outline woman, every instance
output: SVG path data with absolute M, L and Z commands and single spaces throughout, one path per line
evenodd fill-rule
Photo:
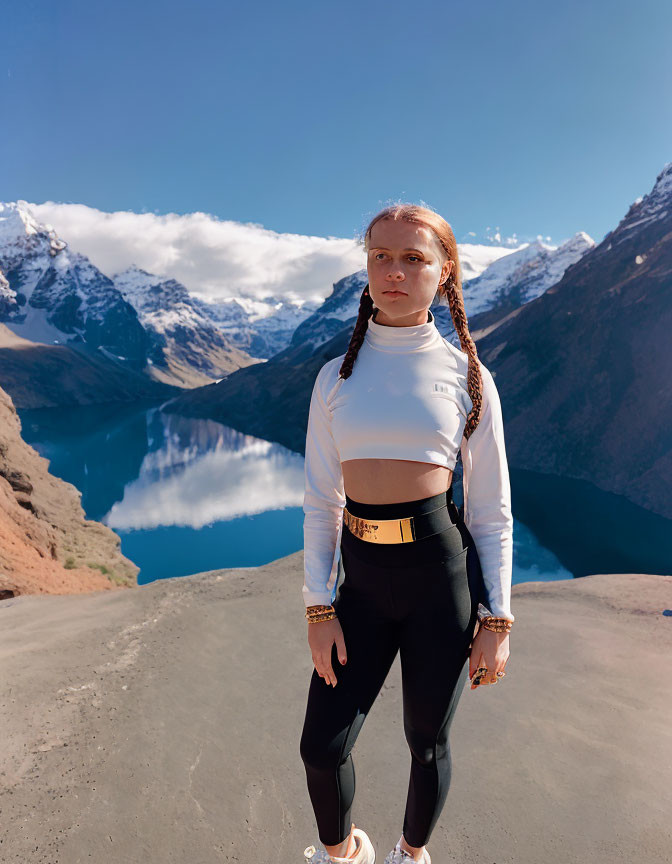
M 468 672 L 472 689 L 503 677 L 509 653 L 512 523 L 509 480 L 499 399 L 492 375 L 480 361 L 466 323 L 456 242 L 450 224 L 429 208 L 397 204 L 378 213 L 364 235 L 369 282 L 361 295 L 359 314 L 347 352 L 325 363 L 318 372 L 311 399 L 305 451 L 304 545 L 305 579 L 303 589 L 313 669 L 300 748 L 323 851 L 309 845 L 303 856 L 313 864 L 344 861 L 372 864 L 376 857 L 369 837 L 349 820 L 356 784 L 351 748 L 399 650 L 401 658 L 404 730 L 411 754 L 411 769 L 402 834 L 384 864 L 432 863 L 426 845 L 445 802 L 452 772 L 448 733 Z M 441 337 L 429 308 L 437 295 L 447 298 L 462 350 Z M 463 465 L 464 519 L 452 500 L 452 476 L 459 450 Z

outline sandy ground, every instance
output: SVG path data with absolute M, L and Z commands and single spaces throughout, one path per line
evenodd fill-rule
M 302 862 L 304 847 L 318 840 L 298 747 L 312 665 L 301 598 L 302 551 L 259 568 L 225 570 L 157 582 L 137 590 L 70 596 L 24 596 L 0 602 L 0 861 L 9 864 L 113 864 L 186 864 Z M 537 864 L 668 863 L 672 858 L 672 618 L 661 611 L 672 606 L 672 577 L 641 575 L 595 575 L 578 580 L 513 586 L 515 622 L 506 679 L 471 692 L 468 680 L 452 727 L 453 780 L 445 808 L 428 845 L 434 864 Z M 352 820 L 370 833 L 380 864 L 400 834 L 411 758 L 403 734 L 399 660 L 398 656 L 353 750 L 358 782 Z

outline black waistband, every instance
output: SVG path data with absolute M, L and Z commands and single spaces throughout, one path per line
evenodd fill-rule
M 452 498 L 451 490 L 437 495 L 411 501 L 380 505 L 372 505 L 355 502 L 346 495 L 346 509 L 352 516 L 373 520 L 395 519 L 413 516 L 412 535 L 416 541 L 438 534 L 454 526 L 460 526 L 463 520 Z M 349 534 L 353 533 L 345 523 L 343 529 Z M 363 542 L 372 543 L 370 539 L 362 538 Z
M 363 519 L 398 519 L 408 516 L 413 516 L 412 536 L 417 541 L 439 534 L 456 525 L 462 535 L 464 523 L 450 490 L 425 498 L 420 498 L 414 501 L 406 501 L 393 504 L 364 504 L 353 500 L 346 495 L 346 510 L 353 516 Z M 352 538 L 351 542 L 364 543 L 368 546 L 398 546 L 397 543 L 378 544 L 359 533 L 358 527 L 348 525 L 344 518 L 343 535 L 346 539 Z

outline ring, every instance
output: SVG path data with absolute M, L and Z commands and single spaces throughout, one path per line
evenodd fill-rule
M 472 678 L 472 682 L 476 681 L 475 682 L 476 686 L 482 686 L 482 680 L 487 672 L 487 667 L 483 666 L 479 666 L 475 672 Z

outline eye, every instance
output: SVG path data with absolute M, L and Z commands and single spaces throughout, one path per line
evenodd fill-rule
M 418 256 L 410 255 L 409 258 L 414 258 L 419 261 L 420 260 L 421 260 Z
M 377 259 L 379 255 L 384 255 L 384 253 L 380 252 L 378 253 L 376 253 L 374 257 L 375 258 Z

